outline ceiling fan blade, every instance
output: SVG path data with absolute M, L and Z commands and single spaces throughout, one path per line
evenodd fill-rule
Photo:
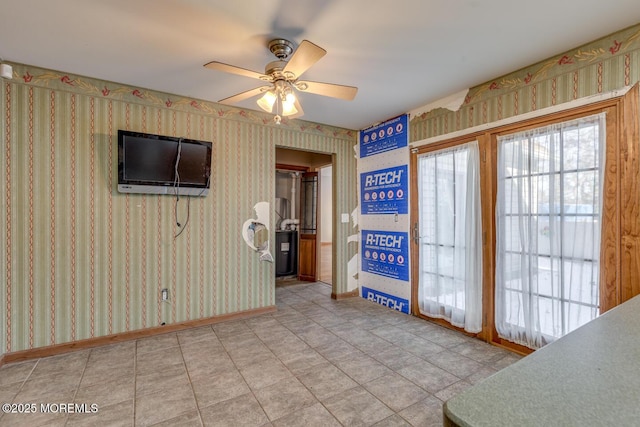
M 293 74 L 295 78 L 299 77 L 307 70 L 327 53 L 324 49 L 304 39 L 300 44 L 287 63 L 283 70 L 283 74 L 287 75 L 289 73 Z
M 212 61 L 204 65 L 205 68 L 231 73 L 247 77 L 268 81 L 272 81 L 270 77 L 264 74 L 254 71 L 234 66 L 216 61 Z
M 357 87 L 310 81 L 300 81 L 295 83 L 295 87 L 300 91 L 305 92 L 326 96 L 347 100 L 353 100 L 357 93 L 358 88 Z
M 236 103 L 252 97 L 263 93 L 271 88 L 271 86 L 262 86 L 257 88 L 242 92 L 227 98 L 217 101 L 222 104 L 227 104 L 227 105 Z

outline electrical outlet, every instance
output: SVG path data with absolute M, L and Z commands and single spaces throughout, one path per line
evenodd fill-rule
M 163 301 L 167 301 L 169 298 L 169 293 L 167 288 L 161 290 L 161 300 Z

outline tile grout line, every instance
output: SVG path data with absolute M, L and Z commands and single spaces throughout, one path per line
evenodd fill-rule
M 182 348 L 182 344 L 180 341 L 179 335 L 177 334 L 178 345 L 180 349 L 181 358 L 184 365 L 187 376 L 196 406 L 199 421 L 201 426 L 204 427 L 204 422 L 202 418 L 202 415 L 200 407 L 195 391 L 189 370 L 185 359 L 184 358 L 184 353 Z M 214 335 L 219 339 L 210 324 L 208 327 Z
M 242 379 L 242 380 L 253 397 L 259 405 L 265 416 L 267 420 L 271 421 L 262 404 L 255 394 L 253 388 L 249 384 L 244 376 L 241 371 L 241 368 L 237 364 L 233 357 L 230 356 L 229 349 L 225 345 L 222 338 L 218 336 L 213 327 L 212 326 L 212 331 L 220 343 L 225 352 L 225 353 L 231 362 Z M 246 324 L 246 320 L 236 321 L 246 326 L 256 338 L 262 342 L 259 336 Z M 223 400 L 212 404 L 208 406 L 216 405 L 239 397 L 240 396 L 236 396 L 229 399 Z M 271 350 L 269 347 L 265 345 L 270 352 Z M 204 424 L 202 417 L 201 420 Z M 234 336 L 235 334 L 229 335 Z
M 79 389 L 85 374 L 90 355 L 93 350 L 92 349 L 88 351 L 88 352 L 80 378 L 76 386 L 72 400 L 75 404 L 76 402 L 76 398 L 78 394 Z M 68 413 L 67 412 L 65 419 L 65 424 L 66 426 L 69 422 L 70 414 Z
M 380 361 L 371 356 L 370 354 L 357 345 L 351 343 L 347 341 L 343 338 L 337 335 L 330 329 L 322 325 L 317 322 L 312 318 L 304 314 L 301 314 L 306 318 L 317 325 L 331 333 L 339 339 L 346 342 L 368 357 L 370 357 L 377 362 L 389 369 L 394 373 L 400 376 L 416 386 L 417 387 L 425 392 L 429 396 L 433 397 L 441 401 L 443 401 L 436 396 L 437 392 L 433 393 L 428 390 L 424 389 L 421 385 L 416 383 L 410 378 L 408 378 L 401 373 L 392 368 L 383 362 Z M 430 364 L 437 368 L 442 370 L 452 375 L 458 379 L 454 384 L 455 384 L 466 379 L 467 378 L 461 378 L 445 369 L 438 366 L 424 359 L 423 357 L 412 352 L 399 345 L 397 345 L 393 342 L 381 336 L 376 334 L 375 332 L 370 332 L 375 336 L 385 341 L 394 347 L 402 350 L 420 359 L 425 362 Z M 328 360 L 325 356 L 321 354 L 324 359 L 329 363 L 335 367 L 352 380 L 359 385 L 349 390 L 359 387 L 363 388 L 367 393 L 371 394 L 366 388 L 366 387 L 334 363 Z M 373 397 L 388 408 L 395 414 L 408 421 L 397 412 L 381 401 L 376 396 L 372 394 Z M 395 327 L 400 329 L 402 329 L 395 324 L 386 322 L 384 319 L 385 326 Z M 329 311 L 320 304 L 315 301 L 311 301 L 311 302 L 324 310 Z M 443 346 L 439 346 L 444 348 L 440 352 L 447 351 L 452 351 L 447 348 Z M 416 335 L 411 332 L 407 332 L 410 334 L 418 338 L 423 338 Z M 290 329 L 286 328 L 288 329 L 297 336 L 299 335 Z M 438 392 L 443 390 L 449 387 L 450 385 L 438 391 Z M 293 309 L 300 312 L 292 306 L 288 306 Z M 366 314 L 366 313 L 358 309 L 360 313 Z M 439 344 L 433 342 L 428 340 L 434 344 L 439 345 Z M 323 405 L 324 407 L 324 403 L 320 402 Z M 336 304 L 340 304 L 337 301 Z M 347 322 L 351 322 L 348 319 Z M 325 407 L 327 410 L 329 409 Z
M 316 401 L 313 405 L 306 406 L 299 409 L 306 409 L 318 403 L 340 424 L 344 426 L 339 420 L 312 391 L 308 386 L 301 381 L 298 375 L 294 374 L 285 363 L 281 360 L 279 356 L 275 354 L 271 348 L 256 334 L 257 338 L 265 345 L 274 356 L 301 385 L 313 396 Z M 282 326 L 307 345 L 307 346 L 315 351 L 315 349 L 298 336 L 298 334 L 289 329 L 289 328 L 277 319 L 274 319 Z M 280 419 L 290 415 L 291 414 L 286 414 L 278 418 L 270 421 L 272 423 Z M 327 362 L 334 366 L 323 354 L 317 353 Z M 289 307 L 306 318 L 310 319 L 291 306 L 289 304 Z M 269 419 L 268 414 L 266 419 Z M 260 401 L 256 398 L 261 405 Z M 263 407 L 263 411 L 266 413 Z
M 351 376 L 330 360 L 320 353 L 313 347 L 308 344 L 308 343 L 298 336 L 298 334 L 290 329 L 285 325 L 281 323 L 281 324 L 312 349 L 318 353 L 325 361 L 333 366 L 346 376 L 357 384 L 357 385 L 339 393 L 344 393 L 357 388 L 361 388 L 371 395 L 379 402 L 391 411 L 394 415 L 398 413 L 368 391 L 360 382 Z M 290 373 L 306 388 L 327 411 L 329 413 L 341 424 L 340 420 L 336 416 L 325 404 L 324 402 L 315 396 L 306 384 L 304 384 L 297 375 L 292 372 Z M 347 342 L 341 337 L 337 335 L 332 331 L 314 320 L 305 314 L 301 313 L 306 318 L 333 335 L 338 339 Z M 324 310 L 329 311 L 314 301 L 311 301 L 316 305 Z M 290 308 L 300 313 L 298 310 L 289 305 Z M 363 351 L 355 346 L 353 347 L 362 352 Z M 339 302 L 334 303 L 339 305 Z M 389 367 L 383 364 L 386 367 L 390 369 Z M 350 342 L 349 345 L 353 345 Z
M 136 424 L 137 402 L 137 370 L 138 369 L 137 362 L 138 348 L 139 340 L 136 340 L 133 349 L 133 404 L 132 425 L 135 426 Z
M 263 405 L 255 394 L 254 390 L 248 383 L 245 377 L 242 373 L 240 368 L 237 365 L 234 359 L 230 355 L 224 343 L 220 340 L 222 346 L 236 368 L 239 374 L 240 374 L 255 400 L 257 401 L 270 424 L 276 420 L 271 420 L 269 416 L 263 406 Z M 288 368 L 273 351 L 252 328 L 248 325 L 246 320 L 241 321 L 252 333 L 271 353 L 289 372 L 293 375 Z M 264 387 L 264 388 L 269 387 L 269 385 Z M 277 319 L 273 319 L 279 322 L 280 323 Z
M 22 382 L 22 383 L 13 397 L 10 403 L 13 403 L 16 398 L 22 390 L 24 386 L 27 381 L 31 376 L 39 362 L 40 362 L 41 358 L 38 358 L 29 372 L 29 373 Z M 0 420 L 3 420 L 2 419 L 5 415 L 4 410 L 0 415 Z M 5 402 L 0 402 L 3 403 Z

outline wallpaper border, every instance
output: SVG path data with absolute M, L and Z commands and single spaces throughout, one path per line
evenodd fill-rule
M 200 99 L 162 92 L 78 75 L 24 64 L 7 62 L 13 66 L 13 78 L 27 85 L 108 99 L 140 104 L 148 106 L 164 108 L 190 113 L 202 114 L 267 126 L 303 132 L 309 132 L 330 137 L 351 140 L 356 138 L 357 130 L 346 129 L 297 119 L 291 120 L 284 118 L 279 126 L 273 122 L 273 115 L 252 110 L 232 107 Z
M 580 47 L 555 56 L 549 59 L 513 72 L 475 87 L 469 91 L 464 103 L 468 104 L 478 101 L 486 92 L 490 92 L 494 96 L 522 88 L 540 81 L 572 72 L 598 62 L 615 56 L 622 55 L 632 50 L 640 48 L 640 24 L 604 37 Z
M 460 108 L 455 111 L 443 108 L 437 108 L 412 117 L 411 122 L 411 142 L 442 136 L 512 117 L 575 100 L 616 90 L 633 85 L 640 77 L 640 69 L 638 65 L 640 56 L 640 23 L 580 46 L 470 88 Z

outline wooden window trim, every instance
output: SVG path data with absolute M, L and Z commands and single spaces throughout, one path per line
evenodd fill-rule
M 530 354 L 531 349 L 499 338 L 495 325 L 495 312 L 494 308 L 496 236 L 495 212 L 497 181 L 497 137 L 503 135 L 606 112 L 606 154 L 604 180 L 600 266 L 600 313 L 604 312 L 640 293 L 640 202 L 640 167 L 639 104 L 640 90 L 638 83 L 622 96 L 554 113 L 452 138 L 413 148 L 410 161 L 411 173 L 411 194 L 418 195 L 417 170 L 417 156 L 478 140 L 481 159 L 480 177 L 483 233 L 483 330 L 474 336 L 480 339 L 521 354 Z M 418 243 L 413 238 L 411 255 L 412 269 L 412 314 L 449 328 L 471 335 L 445 321 L 428 317 L 420 314 L 418 305 L 419 261 Z M 417 224 L 419 219 L 418 202 L 414 197 L 411 208 L 411 225 Z

